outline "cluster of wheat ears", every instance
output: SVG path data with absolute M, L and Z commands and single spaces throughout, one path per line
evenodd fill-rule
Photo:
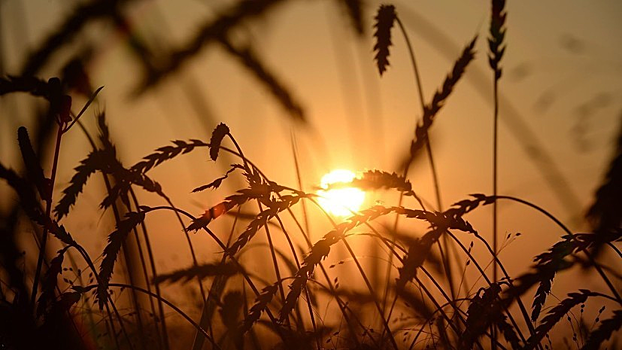
M 380 76 L 388 69 L 392 39 L 397 27 L 406 38 L 422 103 L 421 116 L 401 172 L 365 171 L 348 185 L 368 191 L 378 190 L 399 192 L 399 203 L 367 207 L 337 223 L 327 214 L 334 228 L 313 242 L 298 208 L 306 203 L 317 204 L 318 195 L 274 182 L 247 156 L 226 124 L 217 125 L 208 143 L 202 140 L 174 141 L 128 167 L 119 160 L 103 113 L 96 114 L 99 130 L 96 138 L 79 121 L 101 90 L 96 90 L 79 113 L 74 114 L 71 100 L 59 78 L 41 79 L 26 75 L 0 78 L 0 95 L 22 92 L 47 100 L 56 135 L 52 169 L 43 169 L 25 126 L 16 131 L 25 171 L 21 174 L 0 164 L 0 177 L 15 191 L 20 209 L 3 217 L 0 260 L 0 349 L 76 348 L 177 349 L 182 342 L 172 336 L 174 328 L 192 329 L 192 349 L 411 349 L 432 348 L 455 349 L 551 349 L 556 343 L 555 330 L 573 339 L 556 348 L 570 346 L 583 349 L 616 348 L 620 337 L 615 335 L 622 325 L 622 299 L 619 288 L 622 277 L 613 267 L 622 256 L 618 247 L 622 236 L 622 136 L 618 141 L 615 157 L 587 215 L 593 231 L 575 234 L 546 210 L 523 199 L 497 194 L 497 161 L 498 83 L 502 76 L 502 60 L 505 48 L 506 16 L 504 0 L 493 0 L 485 58 L 489 61 L 494 92 L 493 185 L 491 195 L 474 194 L 444 210 L 426 207 L 408 178 L 409 167 L 421 153 L 432 161 L 428 130 L 475 56 L 476 36 L 466 46 L 431 101 L 424 103 L 414 53 L 394 5 L 381 5 L 374 20 L 375 58 Z M 224 151 L 235 161 L 222 176 L 192 192 L 219 188 L 231 175 L 243 177 L 248 184 L 199 215 L 176 207 L 158 182 L 149 175 L 153 168 L 187 154 L 204 151 L 216 162 Z M 497 202 L 514 201 L 548 217 L 559 229 L 561 240 L 539 255 L 523 273 L 511 277 L 498 255 Z M 101 174 L 106 190 L 100 209 L 113 211 L 116 227 L 95 259 L 80 243 L 82 233 L 72 232 L 61 223 L 71 212 L 91 175 Z M 174 213 L 187 239 L 193 265 L 166 273 L 158 272 L 146 223 L 151 214 L 160 210 Z M 79 128 L 87 135 L 93 148 L 77 167 L 62 195 L 54 192 L 62 136 Z M 354 234 L 366 235 L 385 251 L 388 272 L 384 281 L 372 280 L 351 243 Z M 557 274 L 578 269 L 600 275 L 603 290 L 576 289 L 556 302 L 549 297 Z M 198 319 L 163 297 L 163 286 L 181 283 L 198 287 L 201 299 Z M 256 71 L 286 107 L 298 114 L 296 104 L 255 61 L 251 52 L 238 49 L 223 39 L 223 45 Z M 26 257 L 32 264 L 21 263 L 15 223 L 20 216 L 28 218 L 33 226 L 39 255 Z M 207 234 L 220 249 L 219 261 L 199 262 L 192 244 L 192 232 Z M 257 262 L 240 256 L 259 240 L 269 247 L 267 275 L 257 275 L 249 265 Z M 485 238 L 467 219 L 469 213 L 483 206 L 493 206 L 493 233 Z M 347 261 L 363 283 L 361 288 L 340 285 L 333 268 Z M 579 320 L 576 316 L 590 298 L 592 305 L 614 305 L 612 310 L 599 310 L 596 320 Z M 153 193 L 163 200 L 160 206 L 143 206 L 134 192 L 138 190 Z M 401 234 L 396 228 L 422 221 L 425 232 L 417 236 Z M 463 281 L 467 265 L 477 270 L 480 289 Z M 231 220 L 230 232 L 214 232 L 213 221 Z M 336 248 L 345 249 L 346 259 L 332 258 Z M 120 306 L 115 294 L 128 293 L 128 302 Z M 475 245 L 486 251 L 487 258 L 471 254 Z M 259 5 L 245 5 L 239 8 L 253 15 Z M 380 219 L 391 219 L 394 227 L 375 225 Z M 50 251 L 50 239 L 63 247 L 54 253 Z M 173 314 L 187 322 L 181 325 L 169 322 Z M 236 21 L 232 16 L 222 19 L 221 28 Z M 407 208 L 406 198 L 417 204 Z M 129 279 L 122 283 L 121 272 Z M 255 212 L 241 210 L 252 206 Z

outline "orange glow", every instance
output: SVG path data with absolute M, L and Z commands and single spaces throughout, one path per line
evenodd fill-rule
M 334 215 L 343 217 L 351 215 L 359 210 L 365 198 L 365 192 L 355 187 L 342 187 L 327 190 L 330 185 L 342 183 L 349 183 L 357 176 L 350 170 L 338 169 L 330 172 L 323 176 L 321 180 L 321 188 L 317 193 L 320 197 L 318 201 L 324 210 Z

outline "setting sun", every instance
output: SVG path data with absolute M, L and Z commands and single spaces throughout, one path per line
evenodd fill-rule
M 365 198 L 365 192 L 357 188 L 351 187 L 344 187 L 328 189 L 330 185 L 342 183 L 349 183 L 357 176 L 349 170 L 338 169 L 324 175 L 321 180 L 321 189 L 317 192 L 320 197 L 318 201 L 324 210 L 336 216 L 346 216 L 350 215 L 354 212 L 358 211 Z
M 468 1 L 348 0 L 324 1 L 276 0 L 80 1 L 0 0 L 0 350 L 57 349 L 82 350 L 419 350 L 476 349 L 483 350 L 622 349 L 622 44 L 622 0 L 525 1 L 520 7 L 507 0 Z

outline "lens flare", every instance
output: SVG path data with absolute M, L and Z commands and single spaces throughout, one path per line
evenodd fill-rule
M 352 212 L 357 212 L 363 203 L 365 198 L 365 192 L 357 188 L 351 187 L 343 187 L 328 189 L 330 185 L 345 183 L 349 183 L 357 176 L 349 170 L 339 169 L 330 172 L 322 177 L 320 187 L 322 188 L 316 192 L 319 196 L 318 201 L 322 208 L 333 215 L 342 217 L 352 215 Z

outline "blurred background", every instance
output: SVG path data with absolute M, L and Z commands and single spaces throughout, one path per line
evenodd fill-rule
M 334 169 L 399 171 L 399 163 L 407 154 L 421 109 L 404 36 L 394 26 L 389 69 L 381 78 L 374 61 L 372 21 L 381 2 L 348 0 L 282 1 L 119 0 L 109 1 L 0 0 L 0 72 L 3 76 L 29 74 L 45 79 L 59 75 L 70 81 L 75 113 L 96 87 L 105 87 L 82 120 L 88 130 L 97 133 L 95 113 L 104 110 L 120 159 L 128 167 L 171 140 L 201 139 L 208 143 L 213 127 L 225 122 L 249 159 L 275 182 L 313 192 L 324 174 Z M 621 125 L 622 96 L 622 2 L 615 0 L 592 1 L 508 1 L 506 46 L 500 90 L 499 193 L 519 197 L 541 205 L 576 231 L 589 229 L 583 217 L 607 169 Z M 444 209 L 473 193 L 492 193 L 492 77 L 486 57 L 490 6 L 488 1 L 416 1 L 392 1 L 408 32 L 419 66 L 426 102 L 430 100 L 466 44 L 477 34 L 476 56 L 438 116 L 430 133 Z M 211 162 L 206 151 L 197 151 L 164 164 L 150 172 L 177 206 L 198 215 L 244 185 L 242 177 L 234 177 L 219 190 L 190 194 L 191 190 L 224 174 L 233 158 Z M 523 234 L 501 253 L 513 272 L 524 271 L 535 256 L 557 241 L 563 233 L 539 214 L 515 204 L 500 205 L 499 234 Z M 5 166 L 22 169 L 16 138 L 18 126 L 26 125 L 32 134 L 43 127 L 37 118 L 46 104 L 26 95 L 11 94 L 0 98 L 0 159 Z M 64 224 L 87 245 L 93 256 L 99 255 L 115 222 L 98 208 L 104 192 L 101 180 L 93 178 Z M 183 233 L 171 214 L 157 214 L 149 217 L 157 265 L 164 271 L 191 264 Z M 83 133 L 74 128 L 63 140 L 55 193 L 59 196 L 73 175 L 73 169 L 91 150 Z M 428 162 L 423 156 L 412 165 L 409 178 L 415 190 L 430 203 L 435 203 L 433 183 Z M 212 261 L 220 255 L 209 238 L 197 233 L 193 238 L 201 261 Z M 491 237 L 490 209 L 484 208 L 468 218 L 484 237 Z M 397 205 L 398 194 L 368 193 L 366 205 Z M 331 227 L 324 218 L 311 216 L 311 238 L 316 241 Z M 0 183 L 0 210 L 7 212 L 16 203 L 6 183 Z M 53 145 L 49 137 L 41 155 L 50 170 Z M 160 202 L 158 198 L 139 192 L 141 202 L 152 206 Z M 297 178 L 294 151 L 298 158 L 301 177 Z M 362 255 L 371 255 L 362 239 Z M 33 243 L 24 237 L 24 247 Z

